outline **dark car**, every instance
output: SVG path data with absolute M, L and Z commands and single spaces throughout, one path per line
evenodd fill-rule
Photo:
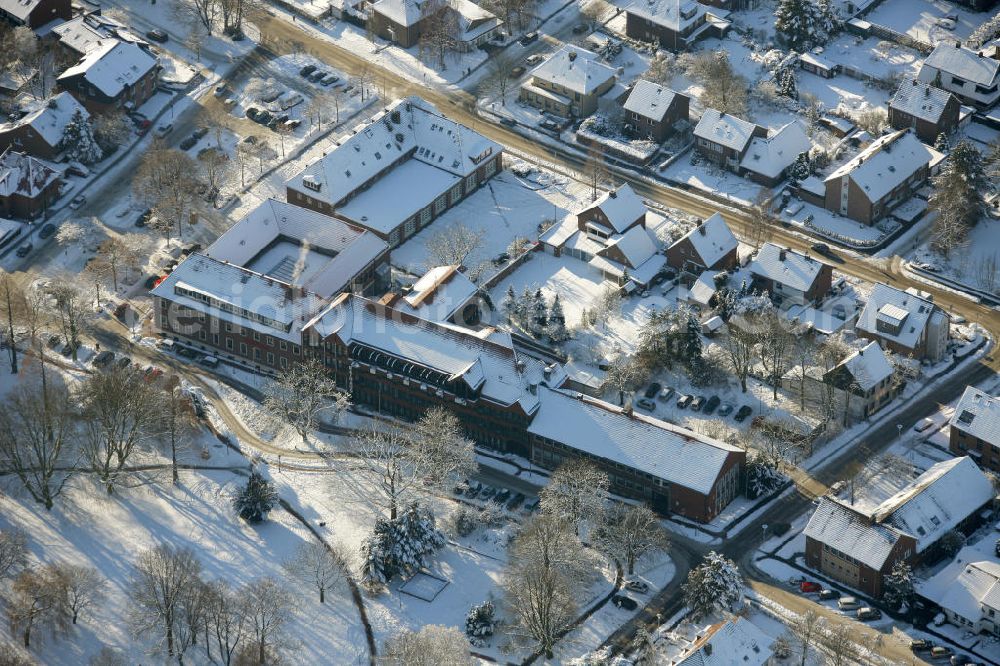
M 274 116 L 269 112 L 265 110 L 261 110 L 257 115 L 254 120 L 260 124 L 266 126 L 273 120 Z
M 837 590 L 827 588 L 823 588 L 819 593 L 819 599 L 824 600 L 832 600 L 841 598 L 841 593 Z
M 523 75 L 526 71 L 525 67 L 521 66 L 514 66 L 509 72 L 510 78 L 517 78 Z
M 928 651 L 933 648 L 934 644 L 930 641 L 925 639 L 919 639 L 911 641 L 910 646 L 911 651 L 915 652 Z
M 662 385 L 656 382 L 652 382 L 647 388 L 644 393 L 644 397 L 649 399 L 655 398 L 661 389 Z
M 856 618 L 861 621 L 878 620 L 882 617 L 882 613 L 879 609 L 868 607 L 861 607 L 856 612 Z
M 743 422 L 752 412 L 752 408 L 745 405 L 740 407 L 734 416 L 734 420 L 738 422 Z
M 158 43 L 166 43 L 169 38 L 167 34 L 163 31 L 159 29 L 154 29 L 147 32 L 146 35 L 147 38 Z
M 538 40 L 539 36 L 535 30 L 524 35 L 519 41 L 522 46 L 527 46 L 534 42 Z
M 28 243 L 20 246 L 16 251 L 16 256 L 21 258 L 25 257 L 32 251 L 33 247 L 32 243 Z
M 124 356 L 120 358 L 115 364 L 117 368 L 122 369 L 127 367 L 131 364 L 131 360 L 128 356 Z
M 617 594 L 612 597 L 612 603 L 618 608 L 630 611 L 638 609 L 638 603 L 634 600 L 624 595 Z
M 94 366 L 99 368 L 108 365 L 114 358 L 115 355 L 113 351 L 106 350 L 101 352 L 93 359 L 92 363 Z
M 189 348 L 185 347 L 178 347 L 176 351 L 177 355 L 184 358 L 193 359 L 197 356 L 197 352 Z
M 317 67 L 314 65 L 310 64 L 301 68 L 299 72 L 300 76 L 307 77 L 311 74 L 316 71 Z
M 197 140 L 194 136 L 186 138 L 179 143 L 180 150 L 188 150 L 196 145 Z
M 539 123 L 539 125 L 541 128 L 549 131 L 558 132 L 560 128 L 559 124 L 554 121 L 550 119 L 546 119 Z
M 636 403 L 639 407 L 648 411 L 654 411 L 656 406 L 654 400 L 650 398 L 642 397 L 637 400 Z
M 690 404 L 690 408 L 694 411 L 700 411 L 704 405 L 706 401 L 704 396 L 697 396 L 692 400 Z
M 193 132 L 192 136 L 197 140 L 199 140 L 208 134 L 210 128 L 204 127 L 200 127 Z
M 967 655 L 963 654 L 955 654 L 950 658 L 950 662 L 951 666 L 965 666 L 970 663 L 970 659 Z
M 256 122 L 256 118 L 261 111 L 255 107 L 248 107 L 245 113 L 246 117 L 251 120 Z
M 712 414 L 719 405 L 721 401 L 719 397 L 713 394 L 708 400 L 704 406 L 703 413 L 708 414 Z
M 56 226 L 51 223 L 46 223 L 42 228 L 39 233 L 39 237 L 42 239 L 46 239 L 54 234 L 56 230 Z
M 511 497 L 512 491 L 509 489 L 504 488 L 498 492 L 495 496 L 495 501 L 500 504 L 504 503 Z
M 506 126 L 511 127 L 517 127 L 517 122 L 515 119 L 507 117 L 503 117 L 500 119 L 500 123 Z
M 136 219 L 135 226 L 140 228 L 145 227 L 152 215 L 152 209 L 147 209 Z
M 819 254 L 825 255 L 829 254 L 830 250 L 828 245 L 824 243 L 816 243 L 811 245 L 811 249 L 815 252 Z
M 510 511 L 514 511 L 522 504 L 525 499 L 525 494 L 518 492 L 506 503 L 506 509 Z
M 574 26 L 571 32 L 576 35 L 583 34 L 589 30 L 589 25 L 585 23 L 581 23 Z
M 1000 539 L 998 539 L 995 544 L 995 554 L 1000 557 Z

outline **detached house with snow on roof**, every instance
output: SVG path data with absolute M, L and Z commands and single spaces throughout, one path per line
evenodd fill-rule
M 694 131 L 697 149 L 701 155 L 732 172 L 767 186 L 773 186 L 782 181 L 788 169 L 802 153 L 808 153 L 811 144 L 801 124 L 795 120 L 773 131 L 714 109 L 706 109 Z
M 715 213 L 687 233 L 667 248 L 666 253 L 668 265 L 679 271 L 685 271 L 695 275 L 707 270 L 719 271 L 735 267 L 738 261 L 738 242 L 727 224 L 719 213 Z
M 342 219 L 353 225 L 367 229 L 394 248 L 476 190 L 502 169 L 502 147 L 488 138 L 444 116 L 431 104 L 416 96 L 397 101 L 335 141 L 325 154 L 286 182 L 287 200 L 291 203 Z
M 469 0 L 378 0 L 370 5 L 369 21 L 371 30 L 380 37 L 406 48 L 416 45 L 423 31 L 425 22 L 440 12 L 453 15 L 456 31 L 454 35 L 456 48 L 462 51 L 468 51 L 490 41 L 503 23 L 492 13 Z
M 969 455 L 984 469 L 1000 472 L 1000 400 L 974 387 L 968 386 L 960 400 L 949 423 L 950 432 L 949 441 L 949 450 L 956 455 Z
M 876 284 L 859 316 L 855 329 L 859 336 L 879 341 L 882 347 L 902 356 L 934 362 L 941 360 L 946 353 L 950 332 L 950 321 L 948 316 L 932 302 L 929 296 L 925 297 L 911 288 L 903 292 L 888 285 Z
M 958 42 L 941 41 L 925 59 L 918 73 L 918 79 L 923 82 L 953 93 L 961 100 L 984 110 L 994 106 L 1000 98 L 1000 47 L 993 45 L 987 49 L 974 50 L 964 47 Z
M 581 118 L 591 115 L 597 110 L 599 98 L 610 90 L 615 84 L 615 69 L 601 62 L 597 54 L 572 45 L 565 45 L 530 72 L 527 80 L 521 84 L 519 91 L 519 101 L 560 116 Z
M 882 596 L 884 578 L 900 560 L 913 566 L 920 562 L 949 531 L 971 528 L 979 519 L 979 513 L 993 502 L 995 495 L 991 481 L 969 457 L 959 457 L 937 463 L 889 498 L 874 506 L 869 502 L 855 502 L 827 495 L 822 497 L 804 532 L 806 539 L 806 565 L 852 588 L 877 598 Z
M 961 629 L 976 634 L 985 632 L 1000 637 L 1000 563 L 987 560 L 969 562 L 957 559 L 926 581 L 919 581 L 915 587 L 917 594 L 940 607 L 949 623 Z
M 832 286 L 832 267 L 812 257 L 772 243 L 765 243 L 757 253 L 749 268 L 753 281 L 754 288 L 769 294 L 773 301 L 781 307 L 818 303 Z
M 899 205 L 911 197 L 914 192 L 926 182 L 932 166 L 944 156 L 921 142 L 913 132 L 903 129 L 879 137 L 859 154 L 830 173 L 824 180 L 824 208 L 872 226 Z
M 675 133 L 679 121 L 688 121 L 690 101 L 689 97 L 664 86 L 640 79 L 634 85 L 623 106 L 625 114 L 625 131 L 632 137 L 662 142 Z
M 69 92 L 94 115 L 115 110 L 136 110 L 155 93 L 160 67 L 158 59 L 135 43 L 126 42 L 116 39 L 105 39 L 97 44 L 81 58 L 77 64 L 67 69 L 58 77 L 57 82 L 60 88 Z
M 908 82 L 904 80 L 888 104 L 888 119 L 891 126 L 897 130 L 912 128 L 920 140 L 927 144 L 933 145 L 940 134 L 948 134 L 958 127 L 961 106 L 957 98 L 949 92 L 914 79 Z
M 32 219 L 42 216 L 58 197 L 63 174 L 31 156 L 8 148 L 0 157 L 0 218 L 9 218 Z
M 714 16 L 710 16 L 705 6 L 693 0 L 637 0 L 625 8 L 626 16 L 626 37 L 646 42 L 652 42 L 665 49 L 675 52 L 685 51 L 696 41 L 705 37 L 724 37 L 729 27 L 729 23 Z
M 35 30 L 57 19 L 68 20 L 72 17 L 72 4 L 70 0 L 0 0 L 0 16 L 13 26 L 24 26 Z
M 84 119 L 90 118 L 90 114 L 73 96 L 64 91 L 52 97 L 37 109 L 16 121 L 0 123 L 0 152 L 10 147 L 36 157 L 48 160 L 57 160 L 62 152 L 59 145 L 62 140 L 66 126 L 78 110 Z

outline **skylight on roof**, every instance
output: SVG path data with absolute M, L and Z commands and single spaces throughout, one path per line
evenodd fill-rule
M 971 424 L 974 419 L 975 414 L 967 410 L 963 410 L 963 411 L 959 417 L 959 421 L 965 424 Z

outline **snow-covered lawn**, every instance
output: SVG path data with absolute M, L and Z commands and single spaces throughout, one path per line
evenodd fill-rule
M 869 225 L 855 221 L 809 203 L 799 202 L 803 204 L 801 210 L 790 216 L 783 213 L 782 217 L 794 225 L 808 229 L 838 240 L 856 243 L 860 245 L 874 245 L 888 235 L 881 227 L 886 225 Z M 899 224 L 890 222 L 886 228 L 897 228 Z M 806 217 L 811 218 L 807 224 Z
M 692 152 L 682 156 L 666 169 L 660 172 L 663 177 L 675 181 L 688 184 L 692 187 L 710 192 L 741 205 L 749 205 L 757 196 L 761 190 L 761 186 L 718 167 L 700 158 L 695 158 L 696 153 Z
M 868 22 L 882 25 L 919 40 L 932 44 L 942 41 L 953 41 L 964 40 L 984 21 L 993 14 L 986 12 L 974 12 L 957 2 L 946 0 L 887 0 L 865 17 Z M 958 15 L 958 20 L 952 31 L 938 25 L 938 21 L 948 15 Z
M 949 258 L 933 250 L 926 244 L 921 245 L 908 257 L 913 261 L 930 264 L 939 268 L 942 275 L 977 288 L 1000 295 L 1000 220 L 989 217 L 983 217 L 970 233 L 968 239 L 960 250 L 953 250 Z

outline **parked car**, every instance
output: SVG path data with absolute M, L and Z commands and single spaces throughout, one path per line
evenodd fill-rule
M 198 140 L 192 136 L 186 138 L 179 143 L 179 148 L 186 151 L 195 146 Z
M 928 429 L 934 425 L 934 421 L 929 418 L 924 418 L 916 424 L 913 429 L 917 432 L 923 432 Z
M 465 498 L 471 499 L 475 498 L 483 487 L 481 483 L 478 482 L 474 485 L 470 485 L 465 494 Z
M 556 132 L 560 130 L 559 124 L 554 121 L 550 119 L 545 119 L 539 123 L 539 127 L 546 130 Z
M 967 655 L 959 653 L 951 656 L 950 661 L 951 666 L 965 666 L 970 663 L 970 659 Z
M 528 56 L 525 61 L 528 66 L 533 66 L 538 64 L 542 62 L 545 58 L 540 54 L 533 54 Z
M 307 77 L 309 81 L 314 82 L 318 82 L 330 73 L 323 70 L 316 70 L 314 73 Z
M 685 394 L 679 397 L 676 403 L 676 408 L 683 409 L 687 408 L 693 399 L 693 396 Z
M 173 123 L 169 123 L 158 126 L 155 131 L 155 135 L 160 138 L 163 138 L 170 134 L 173 130 Z
M 648 411 L 654 411 L 656 406 L 654 401 L 650 398 L 642 397 L 637 400 L 636 403 L 639 407 Z
M 638 608 L 638 603 L 634 600 L 624 595 L 617 594 L 612 597 L 612 603 L 618 608 L 630 611 L 634 610 Z
M 206 355 L 199 360 L 200 364 L 210 368 L 214 368 L 218 366 L 219 362 L 218 358 L 210 355 Z
M 47 344 L 48 348 L 53 350 L 61 344 L 61 339 L 59 335 L 51 335 L 48 339 Z
M 338 76 L 331 73 L 322 78 L 320 82 L 322 86 L 328 86 L 340 80 Z
M 510 489 L 505 488 L 502 489 L 496 494 L 495 499 L 496 502 L 502 504 L 506 502 L 511 496 L 512 492 Z
M 491 499 L 496 493 L 498 490 L 490 486 L 486 486 L 479 492 L 478 499 L 485 501 Z
M 149 39 L 155 42 L 160 43 L 166 43 L 170 37 L 162 30 L 158 29 L 154 29 L 147 32 L 145 36 Z
M 299 127 L 302 123 L 301 119 L 295 118 L 293 119 L 289 119 L 282 123 L 282 126 L 287 130 L 291 131 Z
M 87 200 L 85 195 L 80 194 L 73 198 L 68 206 L 73 210 L 77 210 L 85 204 Z
M 534 42 L 538 40 L 539 36 L 535 30 L 531 32 L 527 33 L 518 41 L 523 46 L 527 46 Z
M 706 414 L 710 414 L 714 412 L 719 405 L 721 401 L 717 395 L 712 395 L 707 401 L 704 406 L 703 411 Z
M 307 77 L 311 74 L 316 71 L 317 67 L 314 65 L 310 64 L 302 67 L 299 72 L 300 76 Z
M 39 232 L 39 238 L 44 239 L 48 238 L 54 234 L 57 228 L 54 224 L 48 223 L 43 226 Z
M 509 72 L 509 78 L 517 78 L 523 75 L 526 71 L 525 67 L 521 66 L 514 66 Z
M 649 592 L 649 586 L 646 582 L 639 580 L 627 580 L 624 584 L 625 589 L 642 594 Z
M 131 363 L 131 359 L 126 356 L 121 356 L 115 364 L 118 369 L 124 369 L 128 367 Z
M 672 387 L 666 387 L 661 390 L 659 395 L 659 399 L 665 401 L 669 400 L 673 396 L 675 392 Z
M 509 511 L 514 511 L 522 504 L 525 499 L 525 494 L 518 492 L 506 502 L 506 509 Z
M 199 127 L 193 132 L 192 136 L 197 140 L 199 140 L 208 134 L 210 128 L 206 127 Z
M 662 385 L 656 382 L 652 382 L 647 388 L 644 392 L 644 397 L 649 399 L 655 398 L 661 389 Z
M 817 593 L 821 591 L 822 587 L 820 584 L 814 581 L 810 581 L 806 580 L 799 583 L 799 591 L 802 593 Z
M 1000 556 L 1000 540 L 999 538 L 995 544 L 995 555 L 996 553 L 999 558 Z
M 746 405 L 740 407 L 734 416 L 734 420 L 738 422 L 743 422 L 752 412 L 752 408 Z
M 248 107 L 245 112 L 246 117 L 251 120 L 256 122 L 256 118 L 260 111 L 257 107 Z
M 952 656 L 954 652 L 950 647 L 944 646 L 933 646 L 930 651 L 930 657 L 937 659 L 946 658 Z
M 152 216 L 152 209 L 147 209 L 139 215 L 134 225 L 135 226 L 141 228 L 146 226 Z
M 844 596 L 839 599 L 837 605 L 840 610 L 854 610 L 859 609 L 861 605 L 857 598 L 853 596 Z
M 582 34 L 586 32 L 590 29 L 589 25 L 585 23 L 581 23 L 574 26 L 572 30 L 573 35 L 577 35 Z
M 696 396 L 691 402 L 690 406 L 693 411 L 700 411 L 706 401 L 705 396 Z
M 29 242 L 18 247 L 15 253 L 17 257 L 22 258 L 26 257 L 33 249 L 33 245 Z
M 717 414 L 723 417 L 727 416 L 734 411 L 734 406 L 730 403 L 723 403 L 719 408 Z
M 101 368 L 107 365 L 113 361 L 115 355 L 113 351 L 105 350 L 96 355 L 91 363 L 96 367 Z
M 910 642 L 910 647 L 911 651 L 916 652 L 928 651 L 934 647 L 934 645 L 931 641 L 924 639 L 918 639 Z
M 863 607 L 856 610 L 856 616 L 859 621 L 879 620 L 882 616 L 882 612 L 878 609 L 867 607 Z
M 502 124 L 509 127 L 517 127 L 517 122 L 514 118 L 506 117 L 501 117 L 500 122 Z
M 468 489 L 468 483 L 464 481 L 455 486 L 453 489 L 453 493 L 457 496 L 462 496 Z
M 819 593 L 819 599 L 824 600 L 832 600 L 841 598 L 841 593 L 835 589 L 823 588 Z
M 811 245 L 811 250 L 821 255 L 825 255 L 829 254 L 830 250 L 829 246 L 825 243 L 815 243 Z

